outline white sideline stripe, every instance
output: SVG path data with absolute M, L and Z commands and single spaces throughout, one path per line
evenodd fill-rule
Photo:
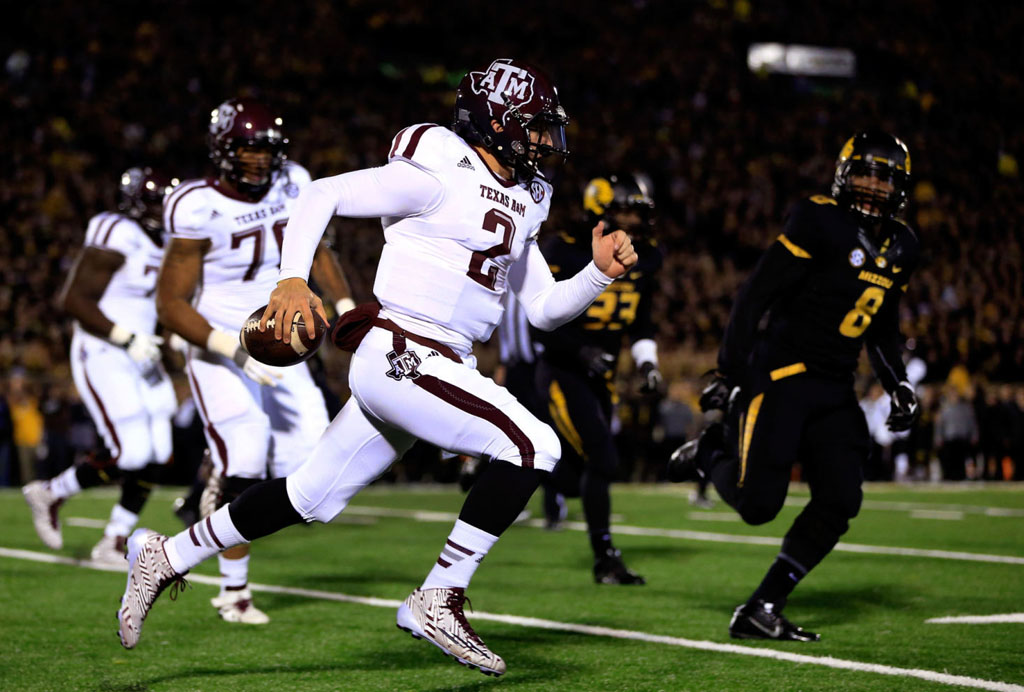
M 473 612 L 473 620 L 485 620 L 519 626 L 611 638 L 647 642 L 720 653 L 743 655 L 801 664 L 817 665 L 838 669 L 920 679 L 941 684 L 1002 692 L 1024 692 L 1024 686 L 927 670 L 904 668 L 842 659 L 795 654 L 784 651 L 659 635 L 636 631 L 561 622 L 537 618 L 481 612 Z M 340 593 L 300 588 L 249 583 L 251 590 L 378 607 L 397 609 L 401 602 L 397 600 L 355 596 Z M 0 557 L 5 557 L 110 571 L 123 571 L 116 567 L 44 553 L 0 547 Z M 216 586 L 220 584 L 220 577 L 193 574 L 188 577 L 189 581 Z
M 83 517 L 69 517 L 62 521 L 67 526 L 105 529 L 107 522 L 101 520 Z
M 688 519 L 700 521 L 713 521 L 736 522 L 742 521 L 740 516 L 734 512 L 718 512 L 718 513 L 702 511 L 694 511 L 688 513 Z
M 925 621 L 928 623 L 939 624 L 986 624 L 1019 623 L 1024 624 L 1024 613 L 1011 613 L 1005 614 L 979 616 L 950 616 L 933 618 Z
M 834 551 L 899 556 L 1024 565 L 1024 557 L 939 550 L 867 545 L 840 542 L 834 547 Z M 686 530 L 653 528 L 624 525 L 613 525 L 613 532 L 620 535 L 651 536 L 689 540 L 779 547 L 783 538 L 760 536 L 738 535 Z M 459 515 L 452 513 L 364 506 L 348 506 L 344 512 L 368 516 L 406 518 L 424 522 L 453 522 Z M 581 522 L 564 522 L 564 528 L 586 532 L 586 524 Z M 530 520 L 522 525 L 543 529 L 543 520 Z
M 964 520 L 964 512 L 956 510 L 932 510 L 916 509 L 910 511 L 909 516 L 913 519 L 957 520 Z

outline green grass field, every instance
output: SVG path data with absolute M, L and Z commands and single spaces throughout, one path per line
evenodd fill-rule
M 1024 691 L 1024 624 L 929 624 L 927 619 L 946 616 L 1024 613 L 1024 488 L 1016 485 L 904 487 L 868 486 L 864 508 L 840 547 L 797 589 L 786 611 L 793 621 L 823 635 L 819 643 L 741 642 L 727 637 L 731 610 L 748 596 L 777 552 L 778 542 L 808 495 L 797 486 L 780 518 L 765 527 L 749 527 L 734 519 L 722 504 L 710 511 L 695 510 L 686 503 L 686 486 L 617 486 L 613 498 L 619 545 L 630 566 L 648 578 L 647 587 L 600 587 L 591 581 L 588 541 L 579 530 L 550 533 L 529 523 L 512 527 L 483 563 L 468 593 L 477 614 L 468 614 L 480 636 L 508 663 L 508 674 L 497 680 L 456 665 L 431 646 L 395 629 L 394 608 L 427 574 L 463 501 L 456 489 L 372 487 L 357 497 L 351 510 L 329 526 L 294 527 L 254 544 L 250 576 L 252 583 L 284 588 L 255 595 L 273 621 L 264 627 L 223 624 L 209 603 L 217 588 L 200 575 L 216 575 L 215 560 L 195 570 L 199 578 L 174 603 L 163 595 L 148 619 L 138 649 L 125 652 L 117 640 L 115 613 L 125 577 L 79 564 L 42 562 L 50 553 L 38 542 L 19 491 L 0 491 L 0 690 L 481 690 L 500 686 L 508 690 L 934 690 L 959 687 Z M 115 498 L 111 491 L 89 491 L 63 507 L 65 558 L 86 559 Z M 168 533 L 182 528 L 170 511 L 174 490 L 157 491 L 143 514 L 143 524 Z M 488 617 L 492 614 L 543 619 L 546 623 Z M 579 502 L 570 500 L 570 520 L 580 518 Z M 776 540 L 748 543 L 753 535 Z M 539 496 L 530 507 L 539 516 Z

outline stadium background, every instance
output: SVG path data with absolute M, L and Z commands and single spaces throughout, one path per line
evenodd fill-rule
M 148 4 L 47 2 L 24 5 L 4 21 L 1 90 L 4 182 L 0 189 L 0 368 L 5 414 L 0 413 L 0 484 L 18 484 L 18 455 L 35 462 L 35 473 L 50 475 L 96 442 L 70 380 L 67 355 L 71 323 L 57 314 L 53 302 L 92 214 L 113 207 L 118 173 L 130 165 L 153 163 L 182 178 L 208 174 L 204 127 L 210 110 L 227 97 L 253 94 L 283 112 L 293 158 L 319 177 L 383 162 L 391 137 L 408 123 L 449 121 L 453 88 L 464 71 L 505 53 L 541 65 L 554 77 L 570 115 L 570 160 L 559 175 L 549 232 L 580 221 L 580 189 L 589 176 L 618 169 L 647 170 L 657 184 L 658 236 L 668 255 L 655 311 L 669 396 L 662 402 L 626 397 L 622 412 L 626 478 L 656 480 L 664 454 L 651 437 L 683 422 L 691 432 L 697 377 L 710 366 L 737 287 L 780 226 L 787 206 L 803 195 L 826 191 L 839 146 L 855 130 L 876 124 L 905 138 L 912 152 L 914 185 L 907 219 L 921 234 L 928 258 L 902 304 L 902 326 L 927 369 L 922 395 L 926 411 L 914 440 L 917 477 L 1020 478 L 1024 466 L 1024 322 L 1022 318 L 1022 188 L 1017 162 L 1024 156 L 1022 64 L 1024 9 L 995 3 L 711 1 L 707 2 L 554 3 L 532 0 L 504 5 L 389 2 L 202 3 L 189 0 Z M 847 47 L 858 56 L 855 79 L 816 79 L 751 73 L 747 66 L 747 46 L 756 40 Z M 337 247 L 358 299 L 368 299 L 382 238 L 376 221 L 334 223 Z M 452 480 L 457 467 L 424 451 L 396 466 L 394 478 Z M 329 352 L 324 369 L 331 388 L 344 396 L 344 358 Z M 884 449 L 869 474 L 892 477 Z M 482 348 L 482 370 L 494 364 L 494 347 Z M 867 396 L 871 379 L 866 369 L 860 387 Z

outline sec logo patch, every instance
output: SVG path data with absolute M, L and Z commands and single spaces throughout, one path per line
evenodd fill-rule
M 532 198 L 535 203 L 540 203 L 544 199 L 545 193 L 543 185 L 537 181 L 533 181 L 530 185 L 530 193 Z
M 864 263 L 866 258 L 864 251 L 860 248 L 856 248 L 849 253 L 849 263 L 854 267 L 861 267 Z

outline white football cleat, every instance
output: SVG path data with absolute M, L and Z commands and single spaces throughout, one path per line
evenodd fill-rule
M 60 550 L 63 545 L 61 527 L 58 517 L 58 509 L 63 500 L 57 498 L 52 492 L 47 481 L 32 481 L 24 486 L 22 490 L 26 501 L 31 510 L 34 526 L 39 537 L 46 546 L 54 550 Z
M 463 612 L 463 605 L 467 600 L 463 588 L 438 588 L 434 589 L 416 589 L 400 606 L 397 613 L 397 626 L 411 634 L 414 638 L 423 639 L 433 644 L 460 663 L 488 675 L 500 676 L 506 672 L 506 665 L 502 658 L 489 650 L 470 625 Z
M 118 613 L 120 641 L 126 649 L 135 648 L 140 637 L 142 625 L 157 597 L 173 583 L 176 588 L 172 589 L 171 600 L 175 599 L 178 591 L 187 585 L 182 574 L 176 573 L 168 562 L 163 545 L 169 538 L 150 530 L 139 528 L 128 539 L 128 573 L 126 587 Z
M 211 605 L 217 608 L 221 618 L 228 622 L 259 625 L 266 624 L 270 621 L 269 616 L 252 604 L 252 596 L 250 588 L 246 587 L 240 590 L 224 592 L 211 600 Z
M 127 568 L 127 564 L 126 547 L 127 539 L 122 536 L 105 536 L 91 549 L 90 558 L 93 562 Z

